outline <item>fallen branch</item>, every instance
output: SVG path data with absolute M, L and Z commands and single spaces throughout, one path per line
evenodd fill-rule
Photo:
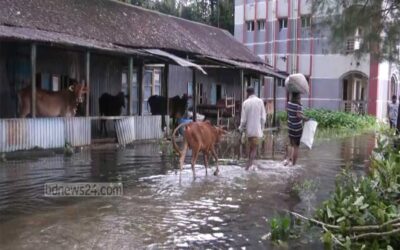
M 349 227 L 346 231 L 352 232 L 356 232 L 372 230 L 380 230 L 390 225 L 395 228 L 396 228 L 400 227 L 400 223 L 396 222 L 400 222 L 400 218 L 396 218 L 394 219 L 386 222 L 380 225 L 373 225 L 357 226 Z M 316 220 L 312 218 L 309 218 L 295 212 L 287 211 L 288 212 L 296 217 L 312 222 L 317 225 L 324 226 L 327 228 L 335 230 L 341 230 L 342 228 L 336 225 L 333 225 L 329 224 Z
M 371 237 L 380 237 L 393 235 L 397 233 L 400 233 L 400 228 L 398 228 L 393 230 L 385 232 L 371 232 L 357 235 L 350 238 L 352 240 L 358 240 Z
M 338 239 L 336 238 L 334 234 L 330 231 L 323 225 L 322 226 L 322 227 L 325 232 L 329 232 L 330 233 L 332 238 L 334 241 L 335 242 L 339 245 L 343 247 L 345 247 L 343 243 Z
M 340 230 L 341 228 L 339 226 L 335 225 L 327 224 L 317 220 L 310 218 L 304 216 L 295 212 L 287 211 L 288 212 L 298 218 L 312 222 L 315 224 L 322 226 L 325 226 L 327 228 L 336 230 Z

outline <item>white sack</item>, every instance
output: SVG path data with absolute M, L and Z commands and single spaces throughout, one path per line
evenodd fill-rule
M 304 123 L 304 125 L 303 132 L 300 141 L 306 145 L 309 149 L 311 149 L 313 144 L 314 138 L 318 123 L 317 122 L 313 120 L 310 120 Z
M 206 116 L 198 113 L 196 113 L 196 121 L 204 121 L 205 117 Z M 189 111 L 188 112 L 188 118 L 192 118 L 193 116 L 193 112 Z
M 309 85 L 304 75 L 300 73 L 296 73 L 298 74 L 292 74 L 287 77 L 285 81 L 285 85 L 288 91 L 291 92 L 298 92 L 302 94 L 309 94 Z

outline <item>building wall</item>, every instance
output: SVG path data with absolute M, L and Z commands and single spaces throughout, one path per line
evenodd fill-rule
M 307 106 L 319 108 L 339 109 L 342 98 L 342 76 L 350 72 L 358 72 L 370 78 L 370 59 L 368 55 L 358 60 L 350 54 L 339 53 L 345 51 L 334 47 L 329 43 L 330 29 L 318 25 L 318 18 L 312 17 L 311 22 L 317 25 L 316 30 L 309 27 L 302 27 L 301 17 L 311 16 L 311 1 L 303 0 L 235 0 L 235 38 L 244 44 L 267 63 L 273 66 L 276 70 L 285 71 L 289 73 L 302 73 L 311 78 L 311 96 L 303 97 Z M 380 118 L 384 116 L 387 99 L 388 84 L 391 73 L 384 63 L 379 65 L 378 75 L 374 77 L 378 79 L 378 91 L 370 93 L 375 96 L 369 104 L 377 107 L 374 113 Z M 285 108 L 286 95 L 285 91 L 281 91 L 278 86 L 278 109 Z M 265 30 L 259 30 L 256 23 L 260 20 L 265 20 Z M 287 19 L 287 27 L 280 29 L 279 19 Z M 254 30 L 250 32 L 247 28 L 247 21 L 254 21 Z M 272 86 L 266 89 L 272 92 Z
M 196 82 L 198 85 L 202 84 L 203 90 L 204 103 L 211 103 L 212 84 L 217 84 L 222 86 L 222 94 L 225 95 L 225 93 L 229 96 L 235 96 L 236 100 L 240 100 L 241 87 L 240 80 L 240 74 L 239 70 L 233 69 L 220 69 L 204 68 L 208 75 L 205 75 L 198 71 L 196 71 Z M 169 74 L 169 98 L 177 95 L 181 96 L 184 94 L 188 94 L 188 83 L 192 83 L 193 78 L 192 69 L 190 69 L 173 65 L 170 65 Z

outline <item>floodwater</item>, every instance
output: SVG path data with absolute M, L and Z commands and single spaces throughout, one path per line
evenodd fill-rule
M 273 249 L 277 248 L 264 236 L 270 232 L 268 220 L 286 210 L 296 211 L 305 214 L 310 214 L 315 206 L 328 197 L 334 186 L 335 176 L 346 166 L 352 166 L 353 170 L 359 173 L 366 171 L 366 162 L 375 143 L 374 135 L 369 134 L 337 139 L 317 140 L 312 151 L 302 147 L 298 166 L 284 168 L 281 162 L 284 141 L 281 136 L 270 137 L 259 152 L 261 158 L 250 171 L 245 171 L 235 159 L 238 153 L 236 138 L 220 146 L 220 158 L 233 159 L 220 166 L 220 176 L 213 176 L 211 170 L 207 176 L 200 161 L 196 167 L 197 179 L 193 179 L 190 166 L 186 165 L 181 174 L 177 170 L 177 162 L 170 155 L 168 146 L 157 143 L 136 145 L 125 148 L 113 147 L 81 150 L 70 157 L 58 154 L 50 156 L 14 158 L 0 164 L 0 249 L 179 249 L 183 248 L 198 249 Z M 123 197 L 89 197 L 52 198 L 43 196 L 44 184 L 51 182 L 123 182 Z M 293 196 L 292 188 L 295 183 L 301 183 L 305 180 L 312 180 L 318 184 L 318 190 L 312 199 L 303 200 Z M 289 247 L 297 249 L 323 249 L 317 236 L 290 241 Z

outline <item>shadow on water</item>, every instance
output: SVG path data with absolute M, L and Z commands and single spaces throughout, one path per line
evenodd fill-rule
M 366 162 L 375 143 L 374 135 L 369 134 L 345 138 L 318 140 L 313 150 L 301 149 L 299 165 L 292 167 L 283 167 L 280 161 L 284 150 L 285 139 L 281 136 L 268 137 L 261 147 L 259 154 L 261 159 L 251 171 L 244 171 L 240 165 L 221 165 L 220 176 L 206 175 L 202 165 L 196 165 L 197 179 L 193 180 L 190 166 L 186 165 L 181 174 L 177 169 L 177 163 L 173 158 L 161 153 L 160 145 L 155 143 L 136 145 L 122 149 L 113 148 L 84 150 L 69 157 L 58 155 L 26 159 L 15 159 L 0 163 L 0 243 L 1 249 L 86 248 L 117 249 L 150 248 L 211 248 L 245 247 L 249 249 L 274 248 L 270 241 L 261 239 L 269 230 L 267 220 L 285 209 L 303 212 L 309 209 L 307 203 L 291 195 L 292 185 L 308 179 L 318 180 L 319 188 L 312 203 L 313 207 L 325 199 L 333 189 L 335 176 L 347 165 L 352 166 L 355 172 L 363 173 L 366 168 Z M 115 182 L 123 182 L 125 194 L 121 197 L 81 198 L 47 198 L 43 196 L 44 183 L 53 182 Z M 221 158 L 237 159 L 237 154 L 245 155 L 245 148 L 240 148 L 238 138 L 229 138 L 220 145 L 219 153 Z M 291 242 L 290 246 L 297 249 L 322 248 L 318 238 L 308 241 Z

